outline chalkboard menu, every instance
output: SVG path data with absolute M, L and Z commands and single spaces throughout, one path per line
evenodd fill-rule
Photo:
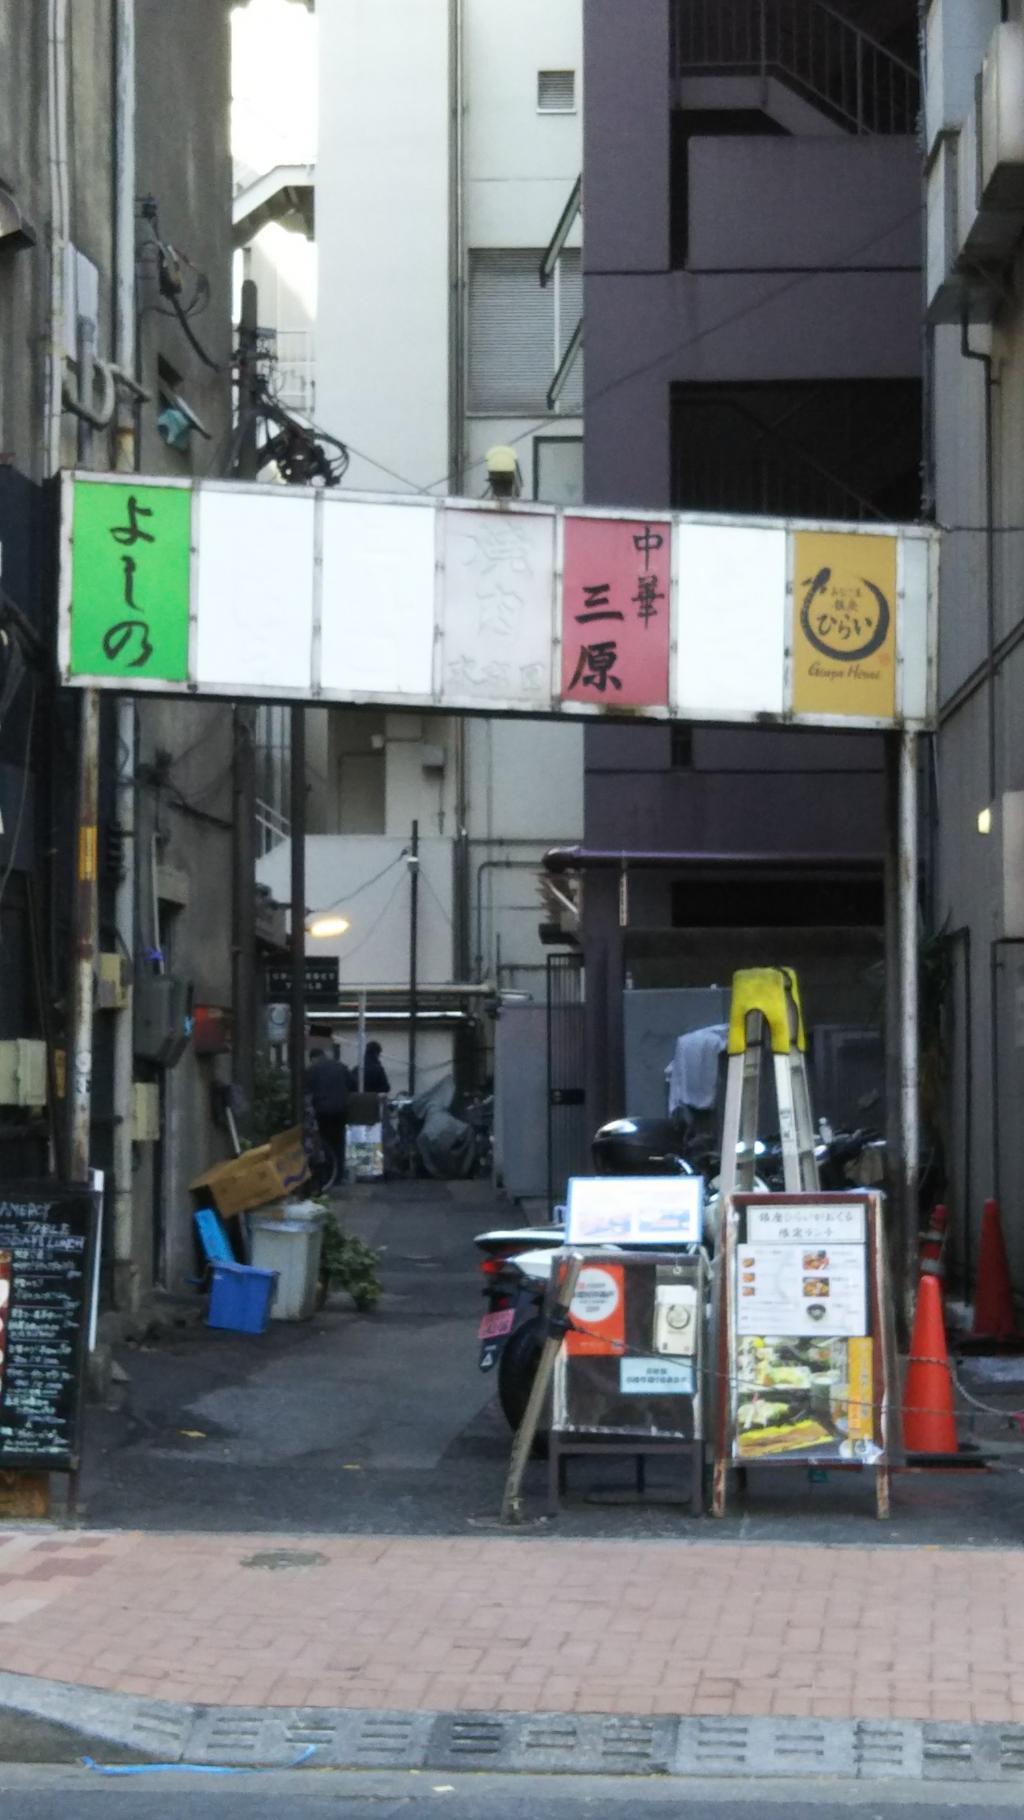
M 97 1218 L 96 1199 L 88 1189 L 23 1183 L 0 1192 L 0 1469 L 73 1471 L 78 1463 L 84 1371 Z

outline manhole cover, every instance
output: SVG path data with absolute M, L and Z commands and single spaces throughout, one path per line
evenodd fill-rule
M 302 1569 L 327 1565 L 327 1557 L 320 1553 L 286 1549 L 276 1549 L 257 1553 L 242 1560 L 241 1565 L 248 1568 L 272 1571 L 291 1569 Z

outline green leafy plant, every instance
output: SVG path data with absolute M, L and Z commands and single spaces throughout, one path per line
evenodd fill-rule
M 380 1299 L 382 1288 L 378 1268 L 380 1253 L 361 1239 L 344 1231 L 332 1211 L 326 1209 L 323 1227 L 323 1241 L 321 1257 L 321 1277 L 328 1289 L 341 1288 L 351 1296 L 356 1308 L 362 1312 L 372 1311 Z

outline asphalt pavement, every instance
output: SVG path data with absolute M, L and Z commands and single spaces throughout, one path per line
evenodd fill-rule
M 510 1435 L 496 1402 L 494 1377 L 478 1373 L 476 1329 L 483 1306 L 474 1234 L 491 1225 L 516 1223 L 516 1211 L 492 1197 L 488 1185 L 421 1182 L 363 1189 L 340 1209 L 348 1227 L 381 1249 L 385 1294 L 377 1312 L 359 1316 L 343 1294 L 307 1324 L 274 1323 L 262 1337 L 216 1332 L 201 1324 L 199 1295 L 176 1306 L 183 1324 L 151 1342 L 122 1348 L 118 1357 L 128 1375 L 121 1410 L 89 1409 L 83 1489 L 83 1519 L 94 1527 L 338 1534 L 459 1535 L 493 1532 L 508 1463 Z M 688 1517 L 686 1467 L 669 1461 L 651 1468 L 648 1500 L 636 1504 L 631 1461 L 573 1464 L 567 1505 L 553 1532 L 572 1537 L 675 1537 L 699 1533 L 702 1540 L 817 1540 L 830 1543 L 1018 1546 L 1024 1533 L 1024 1473 L 1013 1468 L 900 1475 L 896 1481 L 892 1522 L 876 1522 L 871 1482 L 845 1473 L 751 1472 L 747 1497 L 719 1524 Z M 529 1537 L 544 1511 L 544 1468 L 532 1465 L 526 1484 Z
M 108 1779 L 86 1769 L 55 1771 L 0 1768 L 0 1809 L 16 1820 L 117 1820 L 180 1820 L 185 1810 L 193 1820 L 314 1820 L 319 1816 L 373 1820 L 419 1820 L 426 1816 L 450 1815 L 455 1820 L 582 1820 L 583 1815 L 615 1820 L 749 1820 L 755 1810 L 776 1810 L 788 1820 L 834 1820 L 853 1813 L 865 1820 L 922 1820 L 945 1812 L 962 1820 L 994 1820 L 1020 1806 L 1012 1791 L 998 1791 L 980 1801 L 962 1799 L 962 1791 L 933 1784 L 925 1795 L 917 1791 L 904 1795 L 855 1784 L 790 1785 L 766 1793 L 762 1784 L 736 1784 L 724 1789 L 662 1781 L 621 1783 L 580 1778 L 485 1777 L 459 1778 L 327 1775 L 305 1772 L 266 1776 L 221 1777 L 149 1774 Z

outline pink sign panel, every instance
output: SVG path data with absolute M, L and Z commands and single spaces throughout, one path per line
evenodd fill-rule
M 567 514 L 564 523 L 562 638 L 562 700 L 593 704 L 606 708 L 663 706 L 668 704 L 670 624 L 671 523 L 661 521 L 578 518 Z

